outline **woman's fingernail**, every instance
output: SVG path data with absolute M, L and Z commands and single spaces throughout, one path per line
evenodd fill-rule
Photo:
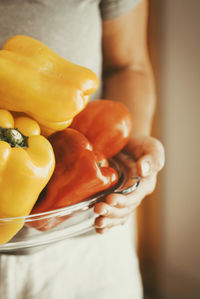
M 107 228 L 103 228 L 105 229 L 101 229 L 97 231 L 99 234 L 103 234 L 109 231 L 109 229 Z
M 98 214 L 102 215 L 106 215 L 107 214 L 107 210 L 105 209 L 104 209 Z
M 147 176 L 150 172 L 150 162 L 149 161 L 146 161 L 142 162 L 141 168 L 142 172 L 143 177 L 144 176 Z
M 109 229 L 108 228 L 104 228 L 101 232 L 103 234 L 107 232 L 108 232 Z
M 104 220 L 103 222 L 99 224 L 95 224 L 95 227 L 98 228 L 104 228 L 106 225 L 106 221 Z

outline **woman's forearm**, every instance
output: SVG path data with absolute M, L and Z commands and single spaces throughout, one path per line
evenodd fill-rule
M 133 135 L 150 135 L 155 106 L 155 87 L 153 73 L 150 66 L 142 70 L 139 70 L 129 67 L 118 71 L 114 72 L 109 75 L 105 76 L 104 85 L 104 98 L 121 101 L 127 106 L 133 118 Z

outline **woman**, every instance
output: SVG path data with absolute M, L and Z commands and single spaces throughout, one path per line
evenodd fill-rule
M 108 299 L 137 299 L 142 298 L 142 290 L 138 263 L 134 248 L 131 228 L 133 212 L 145 196 L 153 191 L 155 187 L 157 174 L 164 164 L 164 151 L 160 142 L 150 136 L 151 126 L 155 103 L 155 94 L 153 76 L 146 45 L 147 23 L 148 14 L 147 1 L 129 0 L 41 0 L 0 0 L 0 47 L 11 35 L 22 34 L 31 36 L 41 41 L 63 57 L 70 61 L 92 69 L 102 80 L 99 90 L 95 93 L 94 98 L 104 98 L 121 101 L 126 104 L 133 117 L 133 135 L 126 147 L 127 151 L 137 159 L 138 168 L 142 179 L 140 186 L 135 192 L 127 196 L 112 194 L 106 198 L 104 202 L 98 203 L 94 209 L 97 215 L 94 226 L 97 231 L 74 238 L 65 240 L 36 252 L 30 250 L 26 255 L 8 255 L 0 254 L 0 299 L 49 299 L 54 298 L 65 299 Z

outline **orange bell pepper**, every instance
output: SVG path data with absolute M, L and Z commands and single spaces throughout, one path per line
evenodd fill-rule
M 54 150 L 56 162 L 55 170 L 50 180 L 33 209 L 32 214 L 44 212 L 61 208 L 78 203 L 101 191 L 105 190 L 114 186 L 118 180 L 118 174 L 113 168 L 109 167 L 106 159 L 102 157 L 102 154 L 94 152 L 92 146 L 86 138 L 80 132 L 69 128 L 55 133 L 49 137 L 49 141 L 50 141 Z M 58 224 L 58 222 L 53 221 L 52 226 L 45 219 L 38 222 L 36 221 L 28 224 L 42 230 L 49 229 Z
M 132 131 L 132 119 L 130 114 L 126 106 L 122 103 L 117 101 L 107 100 L 95 100 L 87 104 L 85 109 L 78 114 L 74 119 L 70 127 L 77 130 L 87 137 L 87 138 L 91 143 L 94 149 L 95 150 L 103 153 L 107 159 L 108 158 L 112 157 L 121 151 L 128 141 Z

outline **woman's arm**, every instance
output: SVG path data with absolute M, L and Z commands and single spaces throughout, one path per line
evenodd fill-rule
M 155 188 L 157 172 L 164 166 L 164 150 L 162 144 L 154 138 L 150 137 L 151 128 L 155 105 L 155 90 L 153 74 L 149 58 L 147 47 L 147 28 L 148 12 L 147 1 L 143 0 L 136 8 L 125 15 L 113 20 L 103 22 L 103 39 L 104 87 L 104 98 L 123 102 L 128 107 L 133 119 L 133 133 L 131 138 L 125 149 L 136 158 L 139 172 L 142 178 L 139 188 L 133 193 L 127 196 L 112 194 L 106 198 L 105 202 L 98 203 L 95 207 L 95 212 L 101 216 L 96 218 L 95 224 L 97 232 L 102 233 L 111 227 L 125 222 L 127 218 L 138 205 L 144 197 L 152 192 Z
M 155 95 L 154 80 L 147 47 L 147 22 L 148 16 L 147 1 L 141 1 L 143 2 L 127 14 L 119 18 L 109 21 L 103 22 L 103 46 L 104 82 L 104 98 L 115 100 L 118 100 L 126 104 L 133 117 L 133 134 L 136 133 L 142 135 L 149 135 L 151 130 L 151 126 L 155 105 Z

